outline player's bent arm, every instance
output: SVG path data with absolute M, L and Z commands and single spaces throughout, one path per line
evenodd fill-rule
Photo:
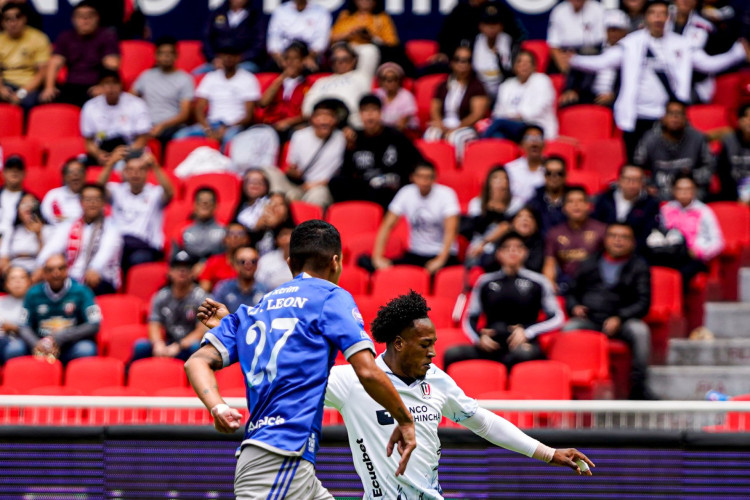
M 202 347 L 190 357 L 184 366 L 188 379 L 199 398 L 210 411 L 214 419 L 214 425 L 218 431 L 231 434 L 235 429 L 239 428 L 241 416 L 237 411 L 229 408 L 219 393 L 218 386 L 214 372 L 224 366 L 222 357 L 218 350 L 210 343 Z

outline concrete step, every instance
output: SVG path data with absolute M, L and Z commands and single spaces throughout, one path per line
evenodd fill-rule
M 745 338 L 750 339 L 750 302 L 707 302 L 705 305 L 705 310 L 704 325 L 718 338 Z
M 736 395 L 750 393 L 750 366 L 741 367 L 737 366 L 724 367 L 714 366 L 654 366 L 649 369 L 648 384 L 654 395 L 660 399 L 669 400 L 703 400 L 707 391 L 714 390 L 731 395 Z
M 686 339 L 670 339 L 668 347 L 667 364 L 671 366 L 750 366 L 750 339 L 721 339 L 697 341 Z
M 739 288 L 738 292 L 739 296 L 739 300 L 743 302 L 750 302 L 750 268 L 741 268 L 739 272 Z

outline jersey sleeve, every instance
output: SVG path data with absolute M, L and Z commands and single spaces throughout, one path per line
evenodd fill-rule
M 334 366 L 331 370 L 326 391 L 324 404 L 329 407 L 334 408 L 340 411 L 344 407 L 349 396 L 352 384 L 352 379 L 351 375 L 352 369 L 350 366 Z
M 476 400 L 467 396 L 464 392 L 455 382 L 451 377 L 443 373 L 444 380 L 446 385 L 445 390 L 446 401 L 443 410 L 443 415 L 447 418 L 454 422 L 459 423 L 475 415 L 479 408 Z
M 234 313 L 223 318 L 218 326 L 205 333 L 201 342 L 201 346 L 208 344 L 214 346 L 221 355 L 224 367 L 228 366 L 238 361 L 238 354 L 236 341 L 238 328 L 240 323 L 238 313 Z
M 372 341 L 364 329 L 364 321 L 351 295 L 341 288 L 337 287 L 330 292 L 324 303 L 319 320 L 319 325 L 322 335 L 340 350 L 346 359 L 357 352 L 369 348 L 375 356 L 375 350 Z

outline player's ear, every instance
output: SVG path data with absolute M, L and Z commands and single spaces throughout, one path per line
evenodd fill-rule
M 343 267 L 341 261 L 341 254 L 335 254 L 331 257 L 330 266 L 330 273 L 331 277 L 330 281 L 336 284 L 338 284 L 341 274 Z
M 399 351 L 403 348 L 404 342 L 403 338 L 400 336 L 396 336 L 392 344 L 396 351 Z

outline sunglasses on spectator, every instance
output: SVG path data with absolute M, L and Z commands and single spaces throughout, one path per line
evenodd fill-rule
M 455 57 L 451 60 L 456 63 L 465 63 L 467 64 L 471 62 L 471 59 L 469 58 L 465 58 Z
M 543 174 L 547 177 L 563 177 L 565 176 L 565 172 L 563 171 L 545 171 L 545 174 Z
M 255 258 L 253 259 L 239 259 L 238 258 L 237 263 L 242 266 L 249 264 L 255 265 L 258 263 L 259 259 Z

